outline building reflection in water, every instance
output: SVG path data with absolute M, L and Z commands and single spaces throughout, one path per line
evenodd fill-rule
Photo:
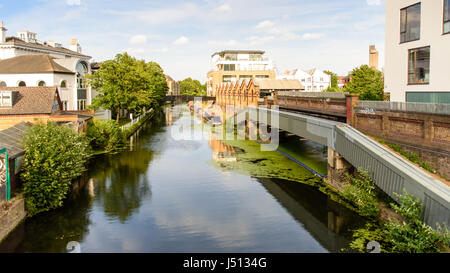
M 237 158 L 236 153 L 233 146 L 227 144 L 222 141 L 215 138 L 213 133 L 210 133 L 208 143 L 212 150 L 212 157 L 214 161 L 219 162 L 236 162 Z

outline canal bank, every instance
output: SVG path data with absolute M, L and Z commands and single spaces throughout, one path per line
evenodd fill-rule
M 313 187 L 284 179 L 276 178 L 276 169 L 272 177 L 258 178 L 248 173 L 216 166 L 216 152 L 208 138 L 196 140 L 176 140 L 171 136 L 174 126 L 191 122 L 191 115 L 179 106 L 165 108 L 165 113 L 156 113 L 153 119 L 145 123 L 134 144 L 133 149 L 116 154 L 100 155 L 91 160 L 87 179 L 89 183 L 81 189 L 75 199 L 69 199 L 64 207 L 51 212 L 43 213 L 25 221 L 0 246 L 1 252 L 66 252 L 67 242 L 78 241 L 82 252 L 338 252 L 347 247 L 351 237 L 351 230 L 362 225 L 363 220 L 355 213 L 336 202 Z M 237 162 L 257 160 L 244 149 L 236 157 Z M 305 180 L 316 179 L 307 170 L 303 172 L 296 170 Z M 316 153 L 306 142 L 303 149 Z M 278 161 L 291 160 L 280 157 Z

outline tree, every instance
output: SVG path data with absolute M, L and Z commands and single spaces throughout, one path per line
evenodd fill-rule
M 334 73 L 330 71 L 326 71 L 326 70 L 323 72 L 331 76 L 331 86 L 324 90 L 323 92 L 342 92 L 342 91 L 338 86 L 338 79 L 337 74 Z
M 360 95 L 359 99 L 364 100 L 383 100 L 384 85 L 382 73 L 369 67 L 368 65 L 363 65 L 360 67 L 354 69 L 351 73 L 351 79 L 347 86 L 344 90 L 351 93 Z
M 149 108 L 160 102 L 167 92 L 168 88 L 163 71 L 157 63 L 151 62 L 147 63 L 143 60 L 137 60 L 126 53 L 122 54 L 117 54 L 114 60 L 109 60 L 102 63 L 100 69 L 92 75 L 86 75 L 88 83 L 99 93 L 92 100 L 92 108 L 97 109 L 101 107 L 107 109 L 117 111 L 117 122 L 119 118 L 119 111 L 122 109 L 134 113 L 140 112 L 144 107 Z
M 73 131 L 73 129 L 67 126 L 60 126 L 52 122 L 46 124 L 42 123 L 31 127 L 24 137 L 24 141 L 25 152 L 21 174 L 27 210 L 30 216 L 45 211 L 61 207 L 66 196 L 74 179 L 80 176 L 85 169 L 84 165 L 87 161 L 91 153 L 89 143 L 84 134 L 79 134 Z
M 334 88 L 338 88 L 338 79 L 337 74 L 334 73 L 330 71 L 325 70 L 324 73 L 325 73 L 331 76 L 331 86 L 329 87 Z
M 191 78 L 187 78 L 181 81 L 180 82 L 180 91 L 181 95 L 199 96 L 203 96 L 206 95 L 206 84 L 201 84 L 198 80 L 194 80 Z

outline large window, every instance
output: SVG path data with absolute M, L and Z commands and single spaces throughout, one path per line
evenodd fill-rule
M 444 0 L 444 24 L 443 28 L 444 30 L 444 34 L 449 33 L 450 33 L 450 0 Z
M 235 68 L 235 64 L 224 64 L 224 71 L 233 71 L 237 70 Z
M 236 81 L 236 77 L 235 76 L 231 76 L 225 75 L 223 77 L 223 81 L 224 83 L 229 82 L 234 82 Z
M 413 49 L 409 50 L 408 74 L 408 84 L 429 84 L 430 66 L 430 47 L 424 47 L 422 48 Z
M 412 41 L 420 39 L 420 27 L 421 19 L 420 21 L 421 13 L 421 3 L 419 3 L 408 7 L 401 10 L 401 24 L 400 39 L 401 43 Z
M 86 75 L 88 71 L 86 64 L 83 62 L 79 62 L 76 67 L 77 75 L 77 88 L 80 89 L 84 89 L 86 88 L 86 84 L 84 80 L 85 73 Z
M 406 102 L 413 102 L 432 103 L 441 103 L 450 104 L 450 92 L 406 92 Z

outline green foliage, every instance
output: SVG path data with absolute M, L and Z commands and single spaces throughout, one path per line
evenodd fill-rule
M 450 236 L 447 228 L 435 230 L 423 223 L 421 216 L 423 209 L 421 201 L 405 191 L 403 195 L 395 194 L 395 196 L 399 198 L 399 205 L 394 203 L 391 205 L 395 211 L 403 217 L 404 221 L 401 223 L 390 222 L 386 224 L 386 228 L 385 232 L 386 238 L 392 245 L 392 251 L 406 253 L 417 253 L 440 252 L 439 244 L 448 247 L 450 242 Z
M 187 78 L 181 81 L 180 82 L 180 91 L 181 95 L 199 96 L 203 96 L 206 95 L 206 84 L 201 84 L 198 80 L 194 80 L 191 78 Z
M 338 79 L 337 74 L 334 73 L 330 71 L 325 70 L 324 73 L 325 73 L 331 76 L 331 86 L 329 88 L 332 90 L 341 90 L 338 87 Z M 340 92 L 338 91 L 326 91 L 329 92 Z
M 114 110 L 117 114 L 117 118 L 120 109 L 127 110 L 133 113 L 140 113 L 143 108 L 150 108 L 159 104 L 166 94 L 168 90 L 166 79 L 162 69 L 157 63 L 153 62 L 146 63 L 144 60 L 137 60 L 126 53 L 116 55 L 115 59 L 106 61 L 102 63 L 100 68 L 96 73 L 86 76 L 88 82 L 98 93 L 93 100 L 91 108 L 97 109 L 101 107 L 105 109 Z
M 424 169 L 432 173 L 436 173 L 436 170 L 431 167 L 427 162 L 421 161 L 420 160 L 419 155 L 415 153 L 409 153 L 401 148 L 400 145 L 396 144 L 388 144 L 389 147 L 400 154 L 405 157 L 410 161 L 417 164 Z
M 338 87 L 329 87 L 322 92 L 343 92 L 343 90 Z
M 379 210 L 375 185 L 370 177 L 366 171 L 360 170 L 357 176 L 347 176 L 350 181 L 350 183 L 343 186 L 340 190 L 344 198 L 345 198 L 358 209 L 359 213 L 364 216 L 371 217 L 377 217 Z
M 90 155 L 90 150 L 88 141 L 84 135 L 75 133 L 72 128 L 65 126 L 59 126 L 55 123 L 50 122 L 46 124 L 39 124 L 31 127 L 24 137 L 24 142 L 25 152 L 22 169 L 21 176 L 26 203 L 26 208 L 30 216 L 62 206 L 63 202 L 70 188 L 73 179 L 80 176 L 85 169 L 84 166 Z
M 367 223 L 365 227 L 360 229 L 355 230 L 352 236 L 353 236 L 354 240 L 350 243 L 350 247 L 359 251 L 360 252 L 367 252 L 366 248 L 368 243 L 374 241 L 380 243 L 380 252 L 388 252 L 385 246 L 386 242 L 384 231 L 381 226 L 371 223 Z
M 384 83 L 382 74 L 381 72 L 371 68 L 367 65 L 363 65 L 360 67 L 354 69 L 351 73 L 351 79 L 344 91 L 360 95 L 359 100 L 383 100 Z
M 94 118 L 94 120 L 88 123 L 87 131 L 86 134 L 90 142 L 91 147 L 95 150 L 111 151 L 118 148 L 125 143 L 125 136 L 122 131 L 117 122 L 114 120 L 98 119 Z

